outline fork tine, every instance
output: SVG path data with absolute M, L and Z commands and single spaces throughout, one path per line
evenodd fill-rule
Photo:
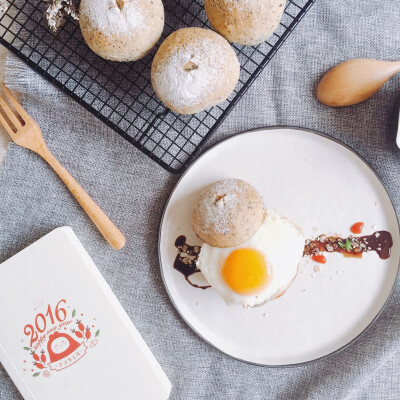
M 24 121 L 26 124 L 30 118 L 31 119 L 30 115 L 27 113 L 18 101 L 14 96 L 10 90 L 6 87 L 4 83 L 2 84 L 3 86 L 4 92 L 9 101 L 10 101 L 21 117 Z
M 5 130 L 6 130 L 10 137 L 14 140 L 16 134 L 11 127 L 7 121 L 1 113 L 0 114 L 0 125 L 2 125 Z
M 2 108 L 7 117 L 9 118 L 11 122 L 17 130 L 22 127 L 22 125 L 20 121 L 17 117 L 14 112 L 10 107 L 8 103 L 6 102 L 2 96 L 0 96 L 0 105 Z

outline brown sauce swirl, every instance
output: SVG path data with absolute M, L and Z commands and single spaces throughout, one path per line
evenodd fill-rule
M 344 238 L 322 235 L 313 240 L 307 240 L 304 250 L 304 256 L 310 256 L 318 254 L 322 252 L 336 252 L 348 257 L 361 257 L 364 252 L 375 251 L 381 259 L 388 259 L 391 253 L 391 249 L 393 245 L 393 241 L 390 232 L 386 231 L 377 231 L 370 235 L 357 237 L 351 236 Z
M 199 246 L 193 246 L 186 243 L 186 237 L 182 235 L 177 238 L 175 242 L 175 247 L 179 250 L 174 263 L 173 267 L 178 271 L 183 274 L 188 283 L 194 287 L 202 289 L 206 289 L 210 287 L 209 285 L 205 286 L 198 285 L 190 281 L 189 277 L 197 273 L 202 271 L 197 267 L 196 263 L 198 259 L 201 247 Z

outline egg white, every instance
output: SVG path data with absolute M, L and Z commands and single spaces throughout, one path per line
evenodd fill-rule
M 281 217 L 273 211 L 268 209 L 263 223 L 256 233 L 245 242 L 237 246 L 228 248 L 217 248 L 204 243 L 201 248 L 197 265 L 209 283 L 219 294 L 228 305 L 256 306 L 274 299 L 284 293 L 296 276 L 298 269 L 299 262 L 303 254 L 305 242 L 305 238 L 301 231 L 289 220 Z M 222 275 L 222 268 L 225 260 L 231 252 L 241 248 L 250 248 L 258 250 L 264 255 L 270 279 L 266 287 L 256 294 L 250 295 L 244 295 L 234 292 L 226 283 Z

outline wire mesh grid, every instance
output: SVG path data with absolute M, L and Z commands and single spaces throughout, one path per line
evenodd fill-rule
M 9 6 L 6 12 L 0 19 L 0 42 L 15 53 L 31 66 L 61 88 L 123 137 L 153 159 L 168 171 L 178 173 L 183 171 L 193 159 L 205 141 L 221 123 L 254 80 L 267 64 L 311 6 L 317 0 L 287 0 L 285 9 L 280 25 L 269 40 L 255 47 L 233 45 L 241 65 L 240 79 L 232 95 L 224 102 L 205 111 L 192 115 L 179 115 L 168 110 L 155 95 L 150 78 L 151 64 L 156 48 L 142 60 L 129 63 L 118 63 L 105 60 L 94 54 L 87 46 L 81 34 L 77 21 L 71 19 L 55 34 L 50 31 L 44 16 L 45 3 L 41 0 L 9 0 Z M 164 0 L 165 14 L 165 28 L 159 43 L 171 33 L 180 28 L 188 26 L 209 27 L 202 0 Z

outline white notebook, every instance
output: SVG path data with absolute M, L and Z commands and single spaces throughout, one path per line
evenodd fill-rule
M 40 400 L 72 400 L 87 399 L 122 400 L 126 399 L 145 400 L 163 400 L 168 398 L 171 388 L 171 384 L 147 346 L 71 228 L 63 227 L 55 230 L 0 265 L 0 360 L 25 399 Z

